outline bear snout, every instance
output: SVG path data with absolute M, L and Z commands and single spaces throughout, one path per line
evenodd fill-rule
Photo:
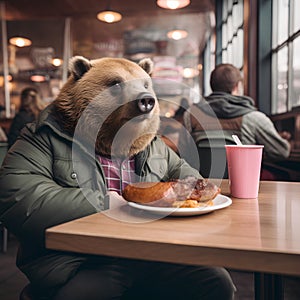
M 150 94 L 141 94 L 141 96 L 140 94 L 136 100 L 137 106 L 137 107 L 140 112 L 144 114 L 151 112 L 155 105 L 155 101 L 156 101 L 154 97 Z

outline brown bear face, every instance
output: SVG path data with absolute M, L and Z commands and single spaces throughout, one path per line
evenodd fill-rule
M 96 154 L 111 156 L 130 156 L 136 154 L 144 149 L 154 137 L 159 127 L 159 107 L 157 99 L 152 87 L 152 81 L 150 77 L 153 65 L 151 59 L 144 59 L 137 64 L 128 60 L 120 58 L 103 58 L 90 61 L 82 57 L 73 57 L 70 62 L 70 76 L 54 103 L 59 114 L 59 118 L 65 130 L 72 134 L 79 135 L 81 139 L 95 146 Z

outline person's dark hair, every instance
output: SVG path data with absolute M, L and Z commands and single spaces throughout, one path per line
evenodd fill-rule
M 242 77 L 239 69 L 234 66 L 231 64 L 218 64 L 211 74 L 210 81 L 210 85 L 213 92 L 222 92 L 231 93 L 234 88 L 238 83 L 240 81 L 242 81 Z
M 25 88 L 21 93 L 21 99 L 20 110 L 26 111 L 33 114 L 36 118 L 40 112 L 43 108 L 43 103 L 42 105 L 41 99 L 37 90 L 33 88 L 29 87 L 30 88 Z

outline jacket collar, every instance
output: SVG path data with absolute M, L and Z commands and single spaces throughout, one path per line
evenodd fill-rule
M 42 128 L 46 126 L 50 127 L 55 133 L 64 138 L 70 141 L 74 140 L 73 139 L 72 136 L 65 132 L 63 130 L 59 123 L 57 122 L 57 118 L 55 117 L 57 113 L 53 104 L 50 104 L 41 112 L 38 119 L 37 120 L 36 125 L 36 129 L 38 132 Z
M 56 117 L 57 112 L 54 105 L 50 104 L 41 112 L 38 119 L 37 118 L 36 127 L 36 131 L 42 130 L 42 129 L 47 127 L 51 129 L 55 134 L 68 141 L 69 142 L 73 143 L 74 146 L 78 147 L 90 156 L 94 157 L 95 156 L 93 147 L 89 147 L 86 142 L 83 142 L 66 132 L 63 129 L 59 123 L 57 118 Z

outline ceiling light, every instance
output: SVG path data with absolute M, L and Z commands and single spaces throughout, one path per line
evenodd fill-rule
M 53 66 L 57 67 L 61 66 L 63 61 L 61 60 L 63 59 L 57 58 L 53 58 L 51 62 Z
M 190 4 L 190 0 L 157 0 L 157 5 L 162 8 L 169 9 L 177 9 L 185 7 L 189 5 Z
M 30 46 L 32 43 L 30 39 L 23 37 L 13 37 L 9 39 L 10 44 L 20 47 L 23 47 Z
M 97 18 L 101 21 L 108 23 L 112 23 L 120 21 L 122 19 L 122 15 L 118 12 L 111 10 L 110 5 L 110 1 L 108 0 L 107 5 L 107 7 L 105 11 L 100 12 L 97 14 Z
M 187 37 L 188 34 L 187 31 L 183 30 L 172 30 L 167 33 L 168 38 L 176 40 L 179 40 Z
M 111 23 L 120 21 L 122 19 L 122 15 L 120 13 L 113 11 L 104 11 L 97 14 L 97 18 L 101 21 L 103 21 L 107 23 Z

